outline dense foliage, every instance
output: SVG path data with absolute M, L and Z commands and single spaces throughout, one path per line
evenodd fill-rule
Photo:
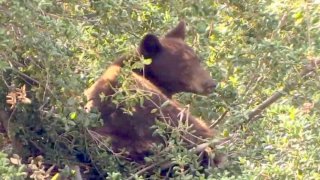
M 316 0 L 305 1 L 299 0 L 219 1 L 204 0 L 150 1 L 137 0 L 113 1 L 108 0 L 74 1 L 25 0 L 15 1 L 0 0 L 0 109 L 12 112 L 9 121 L 9 137 L 19 142 L 12 151 L 5 148 L 9 142 L 3 140 L 5 135 L 1 136 L 0 143 L 1 150 L 7 153 L 18 152 L 24 159 L 42 154 L 47 164 L 56 164 L 59 168 L 84 162 L 97 171 L 90 174 L 107 176 L 112 179 L 130 177 L 134 178 L 143 177 L 147 174 L 157 177 L 160 170 L 156 168 L 146 171 L 139 171 L 142 167 L 124 160 L 109 152 L 107 148 L 100 148 L 103 142 L 96 142 L 95 135 L 86 128 L 100 125 L 99 115 L 85 113 L 82 108 L 85 101 L 82 92 L 93 83 L 110 63 L 120 55 L 134 49 L 144 34 L 150 32 L 161 35 L 176 24 L 179 19 L 186 19 L 188 30 L 187 41 L 198 53 L 212 75 L 220 84 L 216 91 L 208 97 L 189 94 L 180 94 L 175 97 L 184 104 L 189 104 L 193 115 L 200 116 L 212 124 L 219 119 L 216 127 L 220 130 L 221 136 L 230 139 L 217 148 L 228 155 L 227 165 L 222 168 L 210 168 L 203 171 L 195 161 L 197 157 L 172 140 L 172 148 L 166 151 L 166 157 L 180 165 L 193 164 L 187 172 L 179 168 L 174 170 L 174 175 L 186 179 L 202 178 L 235 179 L 320 179 L 320 173 L 320 122 L 320 78 L 318 69 L 306 74 L 300 72 L 312 64 L 316 66 L 320 56 L 320 3 Z M 6 96 L 10 90 L 21 87 L 26 84 L 27 96 L 32 103 L 19 103 L 10 110 L 6 102 Z M 250 116 L 251 111 L 278 91 L 279 98 L 254 118 Z M 25 174 L 12 175 L 13 169 L 1 152 L 0 169 L 8 178 Z M 149 167 L 160 159 L 152 156 L 145 167 Z M 158 131 L 164 130 L 160 123 Z

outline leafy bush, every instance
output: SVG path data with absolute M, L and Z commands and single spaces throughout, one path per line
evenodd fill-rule
M 190 0 L 178 1 L 143 1 L 139 0 L 113 1 L 106 0 L 76 1 L 23 0 L 19 1 L 0 0 L 0 70 L 2 81 L 0 81 L 0 108 L 12 112 L 9 123 L 10 136 L 17 141 L 15 150 L 25 159 L 31 156 L 44 155 L 46 163 L 62 165 L 79 163 L 79 159 L 92 165 L 98 174 L 115 179 L 146 177 L 148 173 L 158 178 L 160 172 L 157 167 L 142 172 L 138 164 L 127 162 L 108 151 L 108 142 L 100 141 L 98 137 L 87 129 L 101 124 L 98 114 L 84 112 L 82 108 L 84 104 L 83 91 L 93 83 L 110 63 L 120 55 L 135 48 L 143 35 L 148 32 L 162 34 L 181 19 L 185 19 L 188 24 L 188 33 L 187 40 L 202 58 L 205 65 L 219 84 L 216 92 L 207 97 L 189 94 L 180 94 L 174 97 L 185 104 L 190 104 L 192 114 L 200 116 L 220 129 L 221 135 L 230 139 L 217 148 L 227 154 L 229 160 L 226 168 L 214 168 L 203 170 L 196 161 L 197 157 L 180 145 L 173 135 L 168 143 L 170 147 L 161 153 L 181 166 L 187 164 L 191 165 L 187 172 L 178 168 L 174 170 L 175 176 L 185 179 L 203 178 L 207 176 L 214 179 L 250 179 L 319 178 L 319 122 L 320 96 L 319 71 L 314 69 L 304 77 L 299 73 L 319 58 L 320 40 L 320 9 L 318 1 L 231 1 Z M 10 110 L 5 101 L 8 91 L 26 85 L 27 97 L 31 100 L 31 104 L 19 103 Z M 276 95 L 278 101 L 269 104 L 267 110 L 255 117 L 251 117 L 252 110 L 271 96 Z M 150 157 L 146 167 L 152 167 L 161 157 Z M 6 163 L 0 166 L 5 172 L 11 173 L 11 167 Z M 159 133 L 166 130 L 159 123 Z M 5 155 L 1 154 L 1 162 L 5 162 Z M 105 147 L 99 149 L 97 144 Z
M 24 166 L 20 164 L 20 166 L 16 166 L 10 163 L 9 159 L 7 158 L 7 154 L 0 152 L 0 170 L 1 178 L 5 180 L 14 179 L 25 179 L 23 178 L 27 175 L 26 174 L 24 171 Z M 19 164 L 18 162 L 17 164 Z

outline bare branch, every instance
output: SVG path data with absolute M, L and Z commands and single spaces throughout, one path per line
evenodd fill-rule
M 279 99 L 287 92 L 294 90 L 292 89 L 298 85 L 298 82 L 293 79 L 292 79 L 291 83 L 287 83 L 283 89 L 274 93 L 268 98 L 255 108 L 251 111 L 248 114 L 248 121 L 252 120 L 253 118 L 256 119 L 258 119 L 256 117 L 260 115 L 263 110 L 264 110 Z M 312 59 L 310 63 L 308 65 L 304 66 L 299 76 L 302 78 L 306 77 L 309 73 L 314 71 L 319 68 L 320 63 L 320 59 Z
M 136 178 L 134 177 L 137 176 L 147 171 L 156 167 L 156 166 L 160 166 L 160 165 L 168 162 L 168 160 L 162 160 L 164 161 L 157 162 L 140 170 L 128 178 L 127 180 L 131 180 Z
M 166 169 L 174 165 L 175 164 L 168 159 L 165 159 L 165 160 L 157 162 L 154 163 L 150 165 L 143 168 L 128 178 L 128 180 L 135 179 L 135 176 L 137 176 L 154 168 L 160 165 L 161 169 Z M 190 149 L 190 151 L 194 151 L 196 153 L 201 153 L 205 152 L 206 154 L 208 149 L 212 150 L 209 143 L 201 143 L 203 144 L 199 144 L 195 149 Z
M 229 111 L 227 109 L 214 123 L 209 126 L 210 128 L 214 128 L 216 126 L 222 121 Z
M 264 101 L 254 109 L 250 112 L 249 111 L 248 116 L 249 120 L 250 120 L 261 113 L 262 111 L 268 107 L 273 103 L 279 99 L 283 96 L 284 92 L 280 91 L 275 92 L 274 94 Z

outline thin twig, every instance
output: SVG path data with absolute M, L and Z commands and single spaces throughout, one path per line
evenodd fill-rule
M 10 64 L 12 70 L 17 73 L 21 76 L 33 82 L 34 83 L 43 87 L 50 92 L 53 97 L 57 99 L 56 95 L 54 94 L 48 84 L 46 82 L 46 85 L 41 84 L 39 81 L 31 77 L 26 74 L 21 72 L 13 65 L 11 61 L 9 61 L 9 65 Z
M 136 178 L 135 177 L 153 168 L 167 162 L 168 161 L 167 159 L 153 164 L 151 164 L 151 165 L 144 168 L 140 170 L 128 178 L 127 180 L 131 180 Z
M 38 85 L 40 85 L 40 82 L 37 80 L 29 76 L 24 73 L 20 72 L 20 71 L 13 67 L 12 68 L 13 70 L 23 77 L 37 84 Z
M 7 88 L 9 88 L 10 87 L 6 80 L 5 79 L 5 78 L 3 74 L 1 76 L 3 81 Z
M 165 159 L 165 160 L 152 164 L 142 169 L 135 173 L 127 179 L 129 180 L 134 179 L 136 175 L 137 176 L 144 173 L 145 172 L 154 168 L 157 166 L 159 166 L 162 168 L 160 169 L 165 169 L 169 167 L 174 165 L 175 164 L 171 162 L 170 159 Z M 189 151 L 192 151 L 196 153 L 203 153 L 207 147 L 210 147 L 210 143 L 203 143 L 198 145 L 197 145 L 195 149 L 189 149 Z M 166 152 L 168 147 L 161 152 Z M 220 144 L 222 144 L 221 142 Z M 157 156 L 159 156 L 158 154 Z
M 10 140 L 14 141 L 13 140 L 10 133 L 10 122 L 13 116 L 16 111 L 16 107 L 15 106 L 11 113 L 9 119 L 8 117 L 7 126 L 7 133 L 10 139 Z
M 227 109 L 214 123 L 209 126 L 210 128 L 214 128 L 216 126 L 222 121 L 229 111 Z

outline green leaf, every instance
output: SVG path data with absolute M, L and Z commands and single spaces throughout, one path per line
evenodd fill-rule
M 69 115 L 71 120 L 75 120 L 77 117 L 77 112 L 71 112 L 73 113 L 69 113 L 71 114 Z
M 157 112 L 159 110 L 155 108 L 156 109 L 152 109 L 150 113 L 153 114 Z
M 163 108 L 169 105 L 171 102 L 170 100 L 167 100 L 163 103 L 162 104 L 160 107 L 161 108 Z
M 152 63 L 152 59 L 150 58 L 146 59 L 143 59 L 143 64 L 146 65 L 150 65 Z

